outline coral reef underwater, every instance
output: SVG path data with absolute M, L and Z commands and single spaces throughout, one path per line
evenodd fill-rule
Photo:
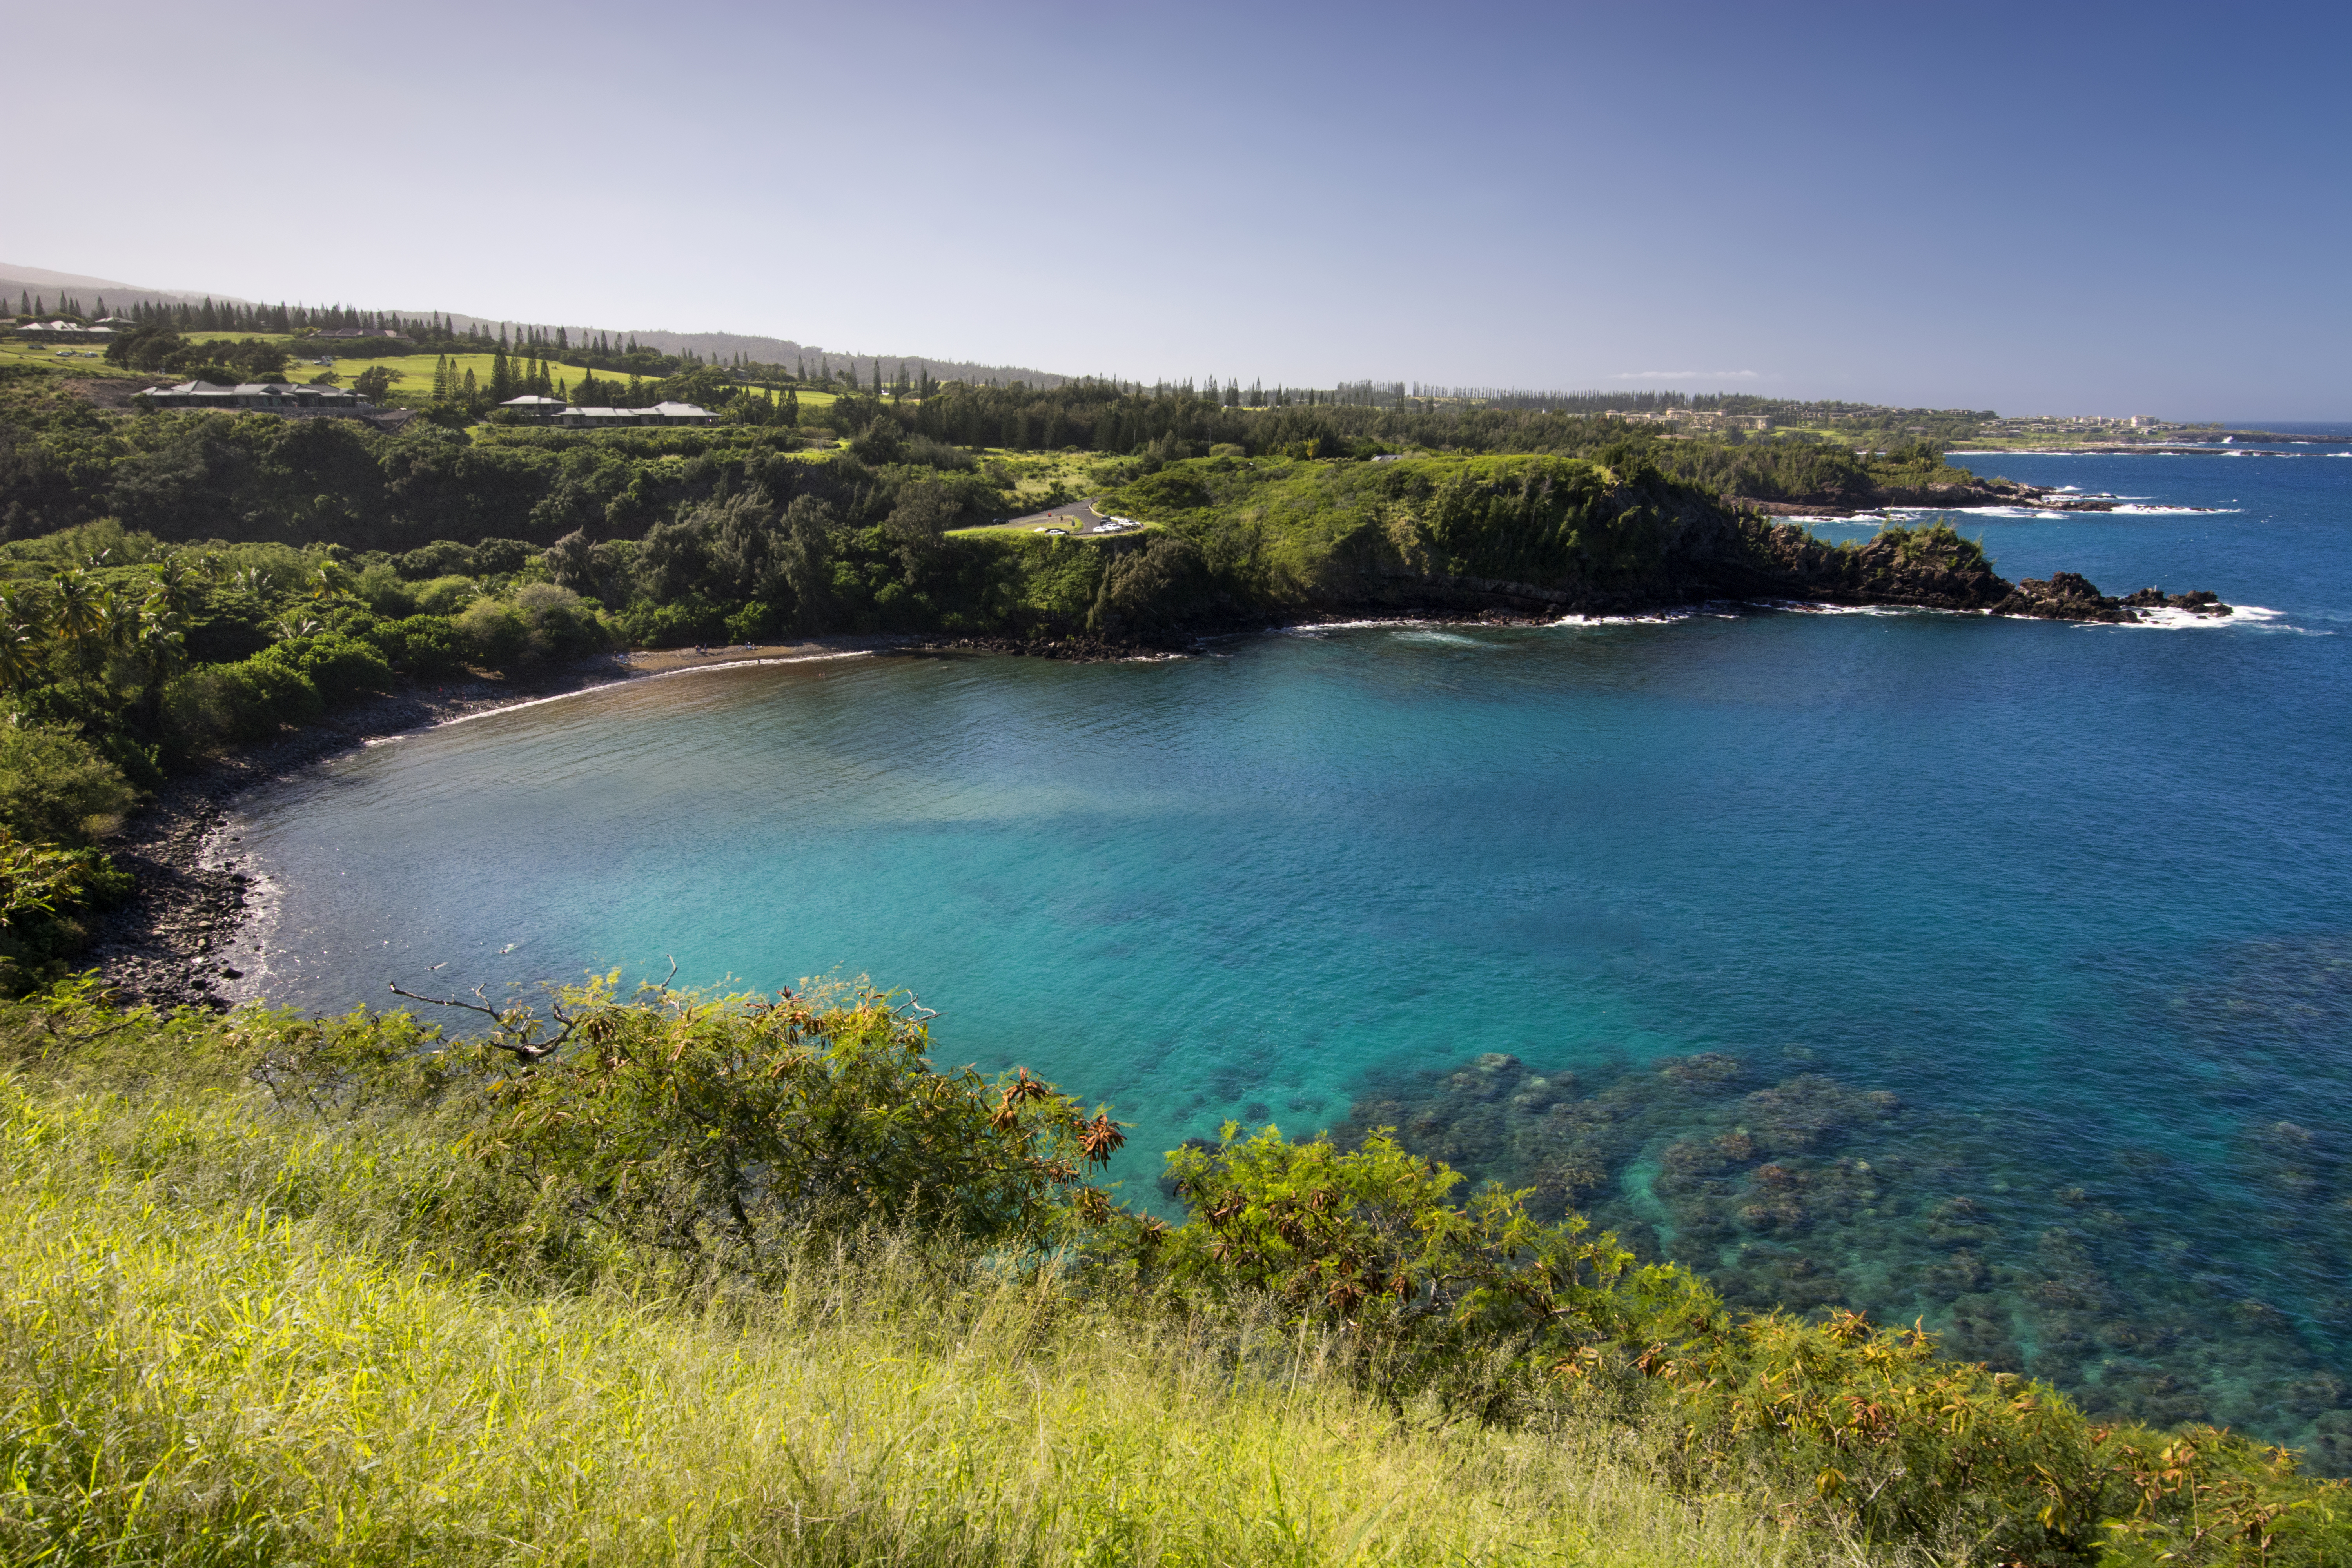
M 2213 1055 L 2212 1102 L 2238 1117 L 2225 1147 L 2137 1140 L 2105 1127 L 2053 1128 L 1971 1108 L 1918 1106 L 1830 1068 L 1801 1046 L 1550 1067 L 1502 1053 L 1368 1083 L 1332 1135 L 1344 1142 L 1389 1125 L 1408 1147 L 1484 1180 L 1532 1189 L 1549 1212 L 1575 1206 L 1641 1255 L 1693 1266 L 1741 1308 L 1853 1306 L 1885 1322 L 1924 1320 L 1949 1354 L 2048 1379 L 2095 1416 L 2223 1424 L 2303 1449 L 2314 1473 L 2352 1475 L 2352 939 L 2246 944 L 2160 1002 L 2165 1034 Z M 2311 1114 L 2281 1121 L 2268 1056 Z

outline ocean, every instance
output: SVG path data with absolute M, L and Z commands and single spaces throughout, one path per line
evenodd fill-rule
M 325 1011 L 388 1000 L 385 985 L 511 988 L 603 969 L 755 989 L 863 974 L 934 1006 L 940 1061 L 1032 1068 L 1135 1125 L 1116 1174 L 1129 1201 L 1166 1210 L 1159 1152 L 1232 1121 L 1301 1134 L 1393 1125 L 1410 1146 L 1594 1215 L 1643 1254 L 1688 1262 L 1747 1307 L 1849 1305 L 1938 1331 L 1948 1352 L 2048 1377 L 2100 1415 L 2220 1422 L 2309 1449 L 2314 1469 L 2352 1473 L 2352 442 L 2262 455 L 1955 457 L 1982 473 L 2124 498 L 2115 512 L 1956 516 L 2011 578 L 2079 570 L 2105 590 L 2211 588 L 2244 611 L 2227 623 L 2095 627 L 1932 613 L 1703 606 L 1621 623 L 1363 626 L 1219 638 L 1196 658 L 1088 666 L 989 655 L 858 657 L 651 679 L 440 727 L 341 757 L 247 803 L 233 830 L 269 883 L 262 985 L 271 1001 Z

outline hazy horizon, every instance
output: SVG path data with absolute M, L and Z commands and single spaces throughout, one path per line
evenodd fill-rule
M 2352 418 L 2352 318 L 2336 267 L 2352 224 L 2330 165 L 2352 115 L 2329 77 L 2350 23 L 2338 12 L 2299 14 L 2287 26 L 2217 26 L 2210 9 L 1996 8 L 1967 23 L 1877 9 L 1467 5 L 1439 18 L 1395 5 L 1112 11 L 1059 4 L 857 12 L 795 5 L 409 9 L 396 38 L 362 13 L 100 2 L 7 29 L 17 58 L 92 58 L 94 69 L 26 72 L 0 108 L 16 192 L 0 252 L 26 265 L 197 292 L 784 339 L 834 349 L 1132 377 L 1740 391 L 1918 405 L 2282 421 Z

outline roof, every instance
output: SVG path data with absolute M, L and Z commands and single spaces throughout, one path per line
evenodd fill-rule
M 563 408 L 570 405 L 563 400 L 534 395 L 526 395 L 504 401 L 499 406 L 531 408 L 542 406 L 553 408 Z
M 221 399 L 263 397 L 268 398 L 322 398 L 339 401 L 367 402 L 350 388 L 313 384 L 273 383 L 249 383 L 228 386 L 194 380 L 173 385 L 144 389 L 133 395 L 194 396 Z

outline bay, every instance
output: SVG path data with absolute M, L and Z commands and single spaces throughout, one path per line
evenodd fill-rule
M 1939 1330 L 1949 1351 L 2052 1377 L 2097 1412 L 2222 1422 L 2311 1448 L 2315 1468 L 2352 1468 L 2352 452 L 2319 444 L 2294 456 L 1961 457 L 1979 471 L 2129 498 L 2117 512 L 1964 516 L 2010 577 L 2080 570 L 2107 592 L 2209 587 L 2250 610 L 2229 624 L 2116 629 L 1908 612 L 1829 613 L 1713 606 L 1620 625 L 1362 626 L 1222 639 L 1183 660 L 1076 666 L 998 656 L 861 658 L 652 679 L 443 727 L 344 757 L 249 803 L 237 826 L 277 900 L 261 983 L 270 1000 L 323 1011 L 385 999 L 385 982 L 509 988 L 604 968 L 771 989 L 826 973 L 911 988 L 933 1008 L 940 1059 L 1036 1070 L 1136 1124 L 1116 1173 L 1129 1201 L 1165 1208 L 1158 1152 L 1233 1120 L 1302 1133 L 1394 1124 L 1411 1145 L 1593 1214 L 1644 1253 L 1691 1262 L 1748 1306 L 1848 1304 Z

